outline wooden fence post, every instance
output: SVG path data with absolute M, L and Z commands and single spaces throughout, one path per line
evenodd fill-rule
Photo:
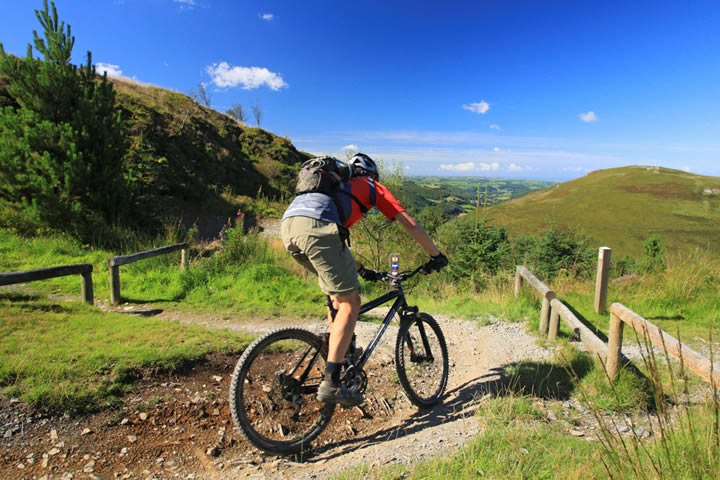
M 80 274 L 82 275 L 82 286 L 81 291 L 82 297 L 84 302 L 93 305 L 94 303 L 94 297 L 92 275 L 92 271 L 91 271 Z
M 515 297 L 518 298 L 519 296 L 523 281 L 523 280 L 522 276 L 520 272 L 520 266 L 516 266 L 515 287 Z
M 549 295 L 543 295 L 543 305 L 540 311 L 540 335 L 545 335 L 547 332 L 548 324 L 550 320 L 550 302 L 553 298 L 549 298 L 548 299 Z
M 120 303 L 120 285 L 119 266 L 115 265 L 116 266 L 109 265 L 110 277 L 110 284 L 111 304 L 116 305 Z
M 610 327 L 608 343 L 608 355 L 606 365 L 607 374 L 611 382 L 617 378 L 621 357 L 621 351 L 623 332 L 624 323 L 619 316 L 612 312 L 610 313 Z
M 549 329 L 548 336 L 548 340 L 555 341 L 559 332 L 559 322 L 560 316 L 559 309 L 553 308 L 551 304 L 551 313 Z
M 188 248 L 190 247 L 186 247 L 181 249 L 181 263 L 180 270 L 183 271 L 187 270 L 187 269 L 189 265 L 188 252 Z
M 611 249 L 608 247 L 600 247 L 598 257 L 598 263 L 595 294 L 594 305 L 594 311 L 597 313 L 601 313 L 607 311 L 607 293 L 609 273 L 610 269 Z

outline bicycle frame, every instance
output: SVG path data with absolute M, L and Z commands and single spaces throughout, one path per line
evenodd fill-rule
M 417 313 L 417 307 L 412 307 L 408 306 L 404 293 L 400 284 L 392 281 L 391 285 L 394 289 L 387 293 L 362 305 L 359 312 L 361 314 L 368 312 L 394 299 L 395 300 L 377 332 L 361 356 L 357 363 L 352 366 L 361 371 L 374 351 L 395 315 L 399 312 L 401 318 L 404 311 L 411 311 Z M 328 308 L 333 319 L 337 313 L 337 310 L 333 308 L 332 303 L 328 297 Z M 348 370 L 345 370 L 341 376 L 343 379 Z

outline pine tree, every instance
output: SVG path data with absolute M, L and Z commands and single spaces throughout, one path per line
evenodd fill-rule
M 122 168 L 123 157 L 127 148 L 123 133 L 123 123 L 115 104 L 115 93 L 105 74 L 98 80 L 90 51 L 85 65 L 78 68 L 70 63 L 75 38 L 71 34 L 71 26 L 59 21 L 55 4 L 44 0 L 44 10 L 35 12 L 44 30 L 45 40 L 33 32 L 35 49 L 45 58 L 33 59 L 33 46 L 28 44 L 27 58 L 19 59 L 0 51 L 0 76 L 6 76 L 8 93 L 18 105 L 3 107 L 0 111 L 0 197 L 12 202 L 17 202 L 32 210 L 50 226 L 63 227 L 81 236 L 87 236 L 93 222 L 117 223 L 120 219 L 120 209 L 125 191 Z

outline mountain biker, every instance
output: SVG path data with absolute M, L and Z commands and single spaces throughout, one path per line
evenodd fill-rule
M 378 182 L 379 176 L 377 165 L 369 156 L 359 153 L 350 158 L 351 178 L 341 184 L 341 191 L 334 195 L 316 192 L 298 194 L 284 213 L 281 224 L 281 237 L 286 248 L 300 264 L 317 275 L 321 290 L 330 297 L 337 313 L 334 319 L 330 318 L 330 332 L 325 377 L 319 387 L 317 397 L 320 401 L 339 404 L 346 408 L 361 404 L 364 399 L 362 394 L 348 390 L 339 380 L 344 356 L 351 342 L 361 303 L 359 289 L 358 274 L 366 281 L 379 281 L 379 272 L 366 268 L 354 259 L 346 243 L 349 234 L 348 229 L 363 217 L 363 212 L 375 206 L 389 221 L 398 221 L 412 238 L 430 255 L 430 261 L 424 265 L 426 273 L 438 271 L 449 263 L 447 257 L 441 253 L 425 230 L 402 206 L 385 186 Z

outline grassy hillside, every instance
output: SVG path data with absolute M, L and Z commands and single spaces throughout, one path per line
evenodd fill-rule
M 116 108 L 121 112 L 124 123 L 124 140 L 128 148 L 122 159 L 122 172 L 127 184 L 132 186 L 133 196 L 137 204 L 136 216 L 147 218 L 146 225 L 158 220 L 183 218 L 190 223 L 200 216 L 229 216 L 234 214 L 238 203 L 229 201 L 240 196 L 286 199 L 291 195 L 299 164 L 311 155 L 296 150 L 289 139 L 275 135 L 260 128 L 249 127 L 224 114 L 201 105 L 183 93 L 111 78 L 116 97 Z M 9 91 L 9 76 L 0 73 L 0 106 L 20 110 L 20 105 Z M 4 222 L 9 225 L 17 222 Z
M 566 182 L 486 209 L 486 217 L 496 224 L 505 226 L 512 235 L 532 233 L 549 226 L 582 231 L 600 243 L 614 249 L 616 255 L 641 255 L 644 241 L 654 234 L 658 235 L 666 249 L 670 251 L 696 246 L 720 248 L 720 178 L 703 176 L 659 167 L 630 166 L 593 172 L 584 177 Z
M 290 195 L 299 163 L 311 156 L 297 150 L 287 138 L 277 136 L 264 130 L 243 125 L 226 115 L 200 105 L 184 94 L 151 86 L 145 86 L 112 79 L 117 95 L 118 104 L 125 114 L 132 146 L 131 162 L 135 162 L 139 173 L 148 183 L 148 191 L 170 198 L 165 204 L 170 205 L 179 200 L 189 203 L 216 198 L 224 191 L 237 195 L 256 196 L 260 193 L 270 197 L 281 198 Z

